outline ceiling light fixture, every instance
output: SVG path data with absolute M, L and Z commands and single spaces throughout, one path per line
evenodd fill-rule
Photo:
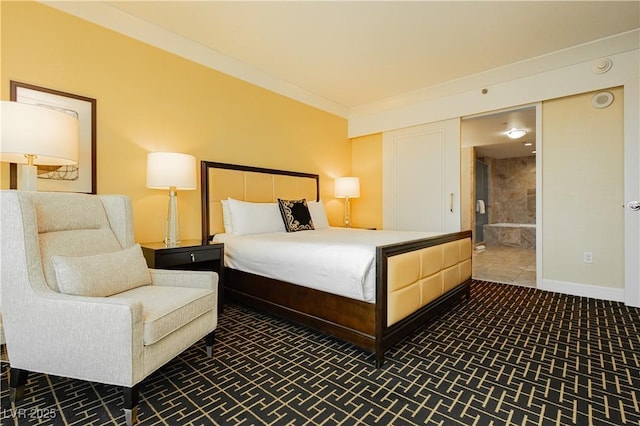
M 509 138 L 513 139 L 517 139 L 522 137 L 527 134 L 527 131 L 523 129 L 519 129 L 513 128 L 506 133 Z
M 533 143 L 531 142 L 523 142 L 523 144 L 525 147 L 529 147 L 533 145 Z

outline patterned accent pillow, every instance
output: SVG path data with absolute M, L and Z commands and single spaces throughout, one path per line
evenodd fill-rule
M 314 225 L 305 199 L 297 200 L 286 200 L 278 199 L 278 203 L 285 227 L 287 232 L 294 232 L 306 230 L 315 230 Z

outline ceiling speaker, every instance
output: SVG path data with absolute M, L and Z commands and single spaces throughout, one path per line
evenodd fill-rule
M 600 109 L 605 108 L 611 105 L 614 100 L 614 95 L 610 92 L 605 91 L 596 93 L 592 97 L 592 104 L 594 108 Z

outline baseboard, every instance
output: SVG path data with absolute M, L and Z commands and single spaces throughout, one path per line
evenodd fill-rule
M 577 283 L 543 279 L 541 283 L 543 284 L 537 287 L 542 290 L 578 296 L 618 302 L 625 302 L 625 292 L 624 288 L 615 288 Z

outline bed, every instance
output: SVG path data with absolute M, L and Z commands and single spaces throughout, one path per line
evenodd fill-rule
M 385 351 L 463 297 L 470 297 L 471 273 L 471 231 L 448 233 L 406 233 L 406 238 L 399 238 L 390 231 L 359 230 L 338 228 L 269 235 L 264 237 L 281 239 L 290 234 L 302 238 L 350 232 L 359 240 L 380 239 L 385 242 L 372 247 L 373 255 L 371 270 L 372 291 L 363 291 L 370 295 L 359 298 L 348 293 L 342 294 L 312 285 L 316 274 L 309 272 L 308 283 L 295 283 L 284 276 L 274 278 L 247 268 L 229 266 L 234 262 L 229 253 L 234 240 L 245 241 L 245 247 L 268 247 L 271 241 L 245 240 L 233 236 L 224 220 L 223 201 L 234 200 L 248 204 L 264 205 L 276 203 L 278 199 L 293 200 L 306 199 L 310 205 L 315 202 L 321 205 L 319 194 L 319 178 L 317 174 L 288 171 L 206 161 L 201 161 L 202 240 L 207 241 L 225 242 L 225 266 L 224 275 L 225 297 L 256 309 L 268 312 L 318 330 L 351 343 L 373 354 L 376 367 L 382 367 Z

